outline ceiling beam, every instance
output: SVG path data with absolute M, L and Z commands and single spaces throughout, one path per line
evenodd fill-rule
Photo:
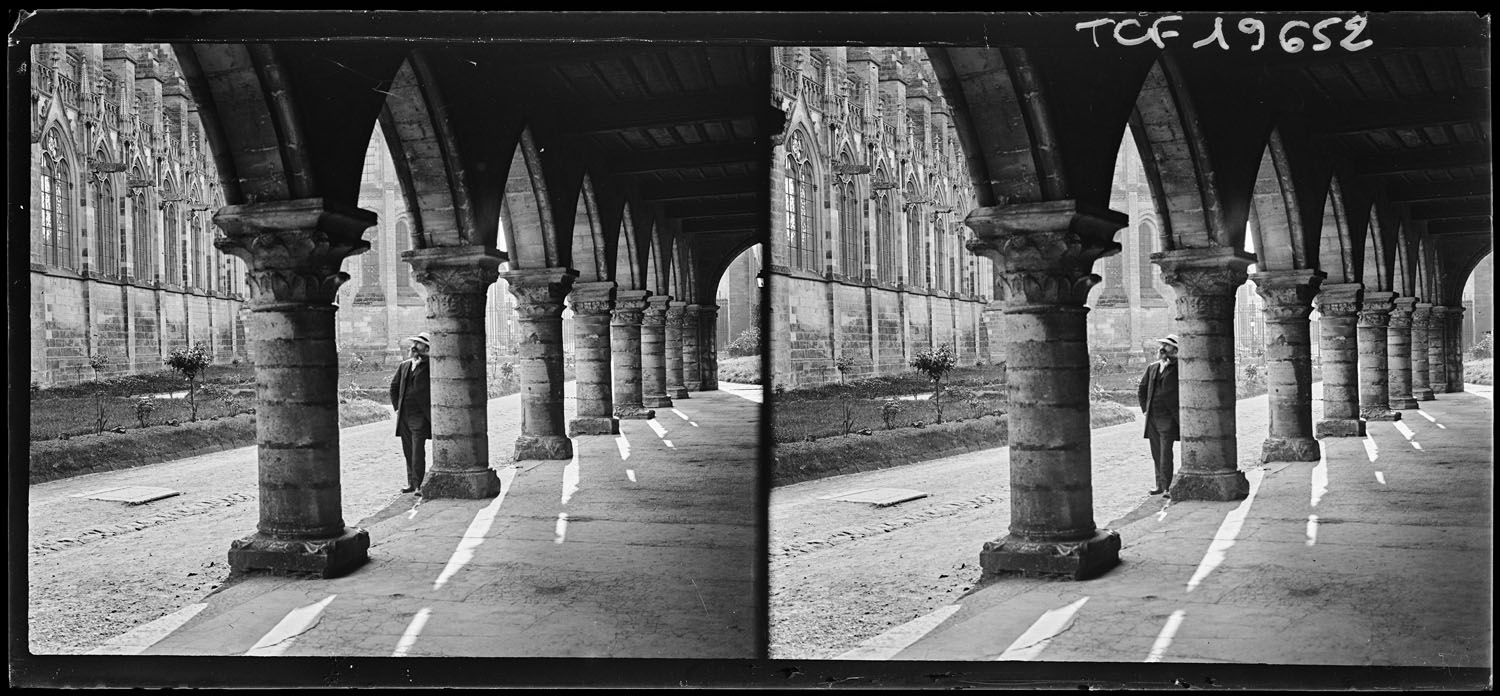
M 666 202 L 704 198 L 704 197 L 762 193 L 770 188 L 766 177 L 738 176 L 707 180 L 657 184 L 641 187 L 640 192 L 642 199 L 653 202 Z
M 685 221 L 682 226 L 683 232 L 700 233 L 710 233 L 761 229 L 764 223 L 763 217 L 757 214 L 739 214 L 737 215 L 728 215 L 711 218 L 700 218 Z
M 1320 105 L 1320 110 L 1328 115 L 1312 127 L 1316 132 L 1339 136 L 1349 136 L 1394 129 L 1439 126 L 1484 121 L 1488 119 L 1489 94 L 1479 89 L 1435 94 L 1418 101 L 1341 101 Z
M 1408 212 L 1413 219 L 1435 219 L 1445 217 L 1458 216 L 1489 215 L 1492 211 L 1492 199 L 1488 196 L 1456 197 L 1443 201 L 1425 201 L 1406 204 Z
M 1442 182 L 1413 183 L 1391 184 L 1387 190 L 1387 200 L 1408 203 L 1424 201 L 1436 201 L 1477 196 L 1487 196 L 1493 191 L 1489 177 L 1471 177 L 1471 178 Z
M 752 140 L 729 143 L 707 143 L 690 146 L 639 151 L 609 157 L 609 170 L 616 174 L 636 175 L 691 168 L 730 164 L 755 164 L 759 162 L 762 150 Z
M 1352 168 L 1359 176 L 1391 176 L 1451 168 L 1487 166 L 1492 162 L 1492 155 L 1487 147 L 1477 144 L 1415 149 L 1353 158 Z
M 661 211 L 664 216 L 684 220 L 737 214 L 756 213 L 762 208 L 763 204 L 757 197 L 748 194 L 742 197 L 716 200 L 704 200 L 696 202 L 680 202 L 663 205 Z
M 648 100 L 626 102 L 589 104 L 586 108 L 577 108 L 557 125 L 562 132 L 570 134 L 595 134 L 669 127 L 738 119 L 754 119 L 762 116 L 766 107 L 767 97 L 748 87 L 743 89 L 679 94 Z
M 1491 219 L 1482 217 L 1471 217 L 1467 218 L 1452 218 L 1427 221 L 1427 234 L 1434 236 L 1451 236 L 1465 234 L 1479 234 L 1488 235 L 1493 233 L 1493 224 Z

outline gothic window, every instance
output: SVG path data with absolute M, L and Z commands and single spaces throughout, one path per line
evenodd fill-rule
M 914 185 L 909 182 L 905 190 L 908 254 L 908 268 L 907 285 L 914 286 L 931 285 L 928 269 L 931 252 L 925 232 L 920 207 L 916 203 L 918 195 Z
M 880 282 L 893 284 L 900 281 L 897 235 L 894 222 L 893 201 L 888 192 L 882 191 L 876 195 L 875 207 L 877 230 L 878 253 L 879 257 L 877 267 Z M 882 171 L 873 178 L 877 181 L 884 181 L 886 175 Z
M 106 178 L 95 184 L 93 188 L 95 197 L 94 203 L 96 228 L 94 256 L 94 271 L 107 276 L 116 276 L 119 271 L 119 238 L 117 220 L 115 213 L 114 189 L 111 181 Z M 102 151 L 97 157 L 102 161 L 104 157 Z
M 949 281 L 952 275 L 949 264 L 947 244 L 948 240 L 944 225 L 939 222 L 934 225 L 933 235 L 936 241 L 935 245 L 936 257 L 936 271 L 937 275 L 935 287 L 944 290 L 950 289 Z
M 163 243 L 165 254 L 165 263 L 162 272 L 162 282 L 171 285 L 179 285 L 184 283 L 184 256 L 182 246 L 183 242 L 176 216 L 176 205 L 165 201 L 173 196 L 174 192 L 166 181 L 162 184 L 164 202 L 162 207 L 163 229 Z
M 74 268 L 73 253 L 72 178 L 68 162 L 60 151 L 57 132 L 53 130 L 48 136 L 42 155 L 41 180 L 41 219 L 38 262 L 65 268 Z
M 395 229 L 397 248 L 407 250 L 411 248 L 410 234 L 407 221 L 402 219 L 397 221 Z M 397 263 L 396 284 L 398 288 L 409 288 L 411 284 L 410 264 L 402 263 Z
M 793 267 L 818 272 L 818 267 L 815 230 L 812 211 L 813 195 L 812 165 L 805 152 L 802 136 L 799 131 L 793 135 L 788 150 L 784 180 L 789 259 Z
M 1143 222 L 1137 229 L 1136 239 L 1138 252 L 1139 266 L 1139 278 L 1140 288 L 1144 291 L 1152 291 L 1154 287 L 1153 283 L 1156 273 L 1156 268 L 1152 263 L 1150 257 L 1156 241 L 1156 234 L 1153 226 L 1148 222 Z
M 853 180 L 840 184 L 839 189 L 840 239 L 842 253 L 841 264 L 844 274 L 851 278 L 861 278 L 863 274 L 863 264 L 864 248 L 867 244 L 862 233 L 863 222 L 860 218 L 860 207 Z
M 134 274 L 137 279 L 145 281 L 153 281 L 157 273 L 156 262 L 158 250 L 155 236 L 150 224 L 146 188 L 136 189 L 132 201 L 133 214 L 132 231 L 134 246 Z M 136 168 L 132 172 L 130 178 L 138 180 L 145 179 L 140 169 Z

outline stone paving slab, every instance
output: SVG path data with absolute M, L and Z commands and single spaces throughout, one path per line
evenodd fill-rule
M 1444 395 L 1422 408 L 1446 428 L 1416 417 L 1407 424 L 1424 449 L 1411 448 L 1400 431 L 1381 422 L 1370 434 L 1379 449 L 1373 466 L 1362 438 L 1325 441 L 1324 482 L 1313 474 L 1320 462 L 1278 463 L 1248 474 L 1259 483 L 1240 524 L 1227 524 L 1242 502 L 1149 501 L 1117 528 L 1124 541 L 1121 564 L 1098 579 L 1083 582 L 1014 576 L 987 579 L 959 600 L 957 612 L 892 657 L 899 660 L 995 660 L 1045 614 L 1088 597 L 1070 622 L 1029 659 L 1062 662 L 1146 662 L 1201 663 L 1491 667 L 1493 645 L 1493 410 L 1488 398 L 1463 393 Z M 1314 545 L 1308 545 L 1308 515 L 1320 515 Z M 1204 568 L 1208 570 L 1190 590 L 1189 581 Z M 1384 471 L 1384 485 L 1372 475 Z
M 371 561 L 347 576 L 329 580 L 250 575 L 207 597 L 209 608 L 145 652 L 150 655 L 242 655 L 298 609 L 326 601 L 315 621 L 273 648 L 283 655 L 390 656 L 400 648 L 408 656 L 753 658 L 761 651 L 757 588 L 764 551 L 757 543 L 758 404 L 733 394 L 702 392 L 676 406 L 700 427 L 666 421 L 672 448 L 644 422 L 621 423 L 631 453 L 627 459 L 607 435 L 579 448 L 579 461 L 521 462 L 500 469 L 505 488 L 502 500 L 400 500 L 369 523 Z M 564 539 L 558 544 L 556 522 L 561 512 L 570 516 Z M 474 521 L 487 510 L 494 515 L 487 527 Z

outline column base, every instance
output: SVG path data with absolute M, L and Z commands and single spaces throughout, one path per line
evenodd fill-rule
M 703 390 L 700 383 L 696 383 L 684 382 L 684 389 L 689 392 L 699 391 Z
M 648 420 L 654 418 L 656 411 L 647 409 L 641 406 L 632 405 L 628 406 L 616 407 L 614 411 L 614 417 L 621 420 Z
M 582 435 L 610 435 L 619 433 L 619 419 L 612 417 L 581 417 L 569 422 L 569 436 L 576 437 Z
M 1390 408 L 1398 410 L 1403 409 L 1414 409 L 1418 407 L 1417 400 L 1414 398 L 1406 398 L 1402 399 L 1392 399 L 1389 403 Z
M 670 408 L 673 404 L 672 399 L 665 395 L 660 396 L 644 396 L 642 402 L 643 406 L 649 408 Z
M 368 559 L 369 535 L 365 529 L 345 527 L 343 533 L 337 537 L 320 539 L 276 539 L 258 532 L 232 542 L 228 555 L 231 572 L 266 571 L 284 573 L 315 573 L 326 579 L 341 576 L 361 567 Z
M 1431 389 L 1424 388 L 1414 389 L 1412 396 L 1417 401 L 1431 401 L 1436 399 Z
M 1335 437 L 1364 437 L 1366 433 L 1365 423 L 1357 419 L 1329 419 L 1317 423 L 1315 427 L 1315 434 L 1316 438 Z
M 1318 461 L 1321 455 L 1320 445 L 1316 439 L 1310 438 L 1287 438 L 1269 437 L 1263 442 L 1262 462 L 1283 461 Z
M 1093 537 L 1079 542 L 1032 541 L 1009 535 L 999 540 L 986 542 L 980 555 L 980 564 L 985 574 L 999 574 L 1009 572 L 1018 572 L 1028 575 L 1066 575 L 1075 580 L 1083 580 L 1099 576 L 1119 563 L 1120 535 L 1112 530 L 1096 530 Z
M 1360 417 L 1366 421 L 1396 421 L 1401 419 L 1401 414 L 1386 407 L 1380 406 L 1362 406 L 1360 410 Z
M 497 474 L 493 469 L 486 468 L 482 470 L 450 471 L 434 469 L 428 471 L 421 486 L 422 496 L 429 500 L 439 498 L 462 499 L 481 499 L 494 497 L 499 494 L 501 487 Z
M 515 460 L 546 460 L 569 459 L 573 456 L 572 442 L 567 437 L 559 436 L 543 436 L 537 437 L 524 436 L 517 438 L 515 448 Z
M 1170 487 L 1170 494 L 1173 502 L 1190 500 L 1213 501 L 1230 501 L 1241 500 L 1247 497 L 1249 488 L 1247 479 L 1241 470 L 1219 473 L 1205 473 L 1182 471 L 1177 473 Z
M 686 388 L 682 387 L 676 387 L 674 388 L 669 388 L 667 396 L 672 399 L 686 399 L 690 398 L 689 394 Z

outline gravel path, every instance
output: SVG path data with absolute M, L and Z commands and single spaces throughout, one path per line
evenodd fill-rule
M 28 620 L 31 652 L 41 654 L 81 654 L 135 627 L 199 601 L 221 585 L 228 576 L 226 555 L 232 540 L 254 533 L 258 521 L 256 449 L 247 447 L 126 470 L 97 473 L 29 486 Z M 340 442 L 343 516 L 347 525 L 364 526 L 379 517 L 395 513 L 414 498 L 398 494 L 405 481 L 404 464 L 392 419 L 341 430 Z M 519 394 L 489 401 L 490 449 L 494 467 L 507 466 L 520 425 Z M 75 496 L 123 486 L 144 486 L 174 489 L 182 494 L 138 506 Z
M 892 628 L 959 601 L 982 577 L 977 558 L 984 542 L 1004 536 L 1010 522 L 1008 448 L 999 448 L 895 468 L 828 478 L 774 488 L 770 500 L 770 658 L 775 659 L 831 659 Z M 1149 450 L 1138 421 L 1093 430 L 1092 446 L 1094 508 L 1097 526 L 1104 527 L 1144 506 L 1160 506 L 1159 500 L 1145 494 L 1154 484 Z M 1240 468 L 1255 466 L 1268 426 L 1267 398 L 1263 395 L 1238 401 Z M 818 499 L 823 496 L 876 487 L 913 489 L 928 493 L 928 497 L 888 507 Z M 1321 412 L 1321 401 L 1314 401 L 1315 419 Z

